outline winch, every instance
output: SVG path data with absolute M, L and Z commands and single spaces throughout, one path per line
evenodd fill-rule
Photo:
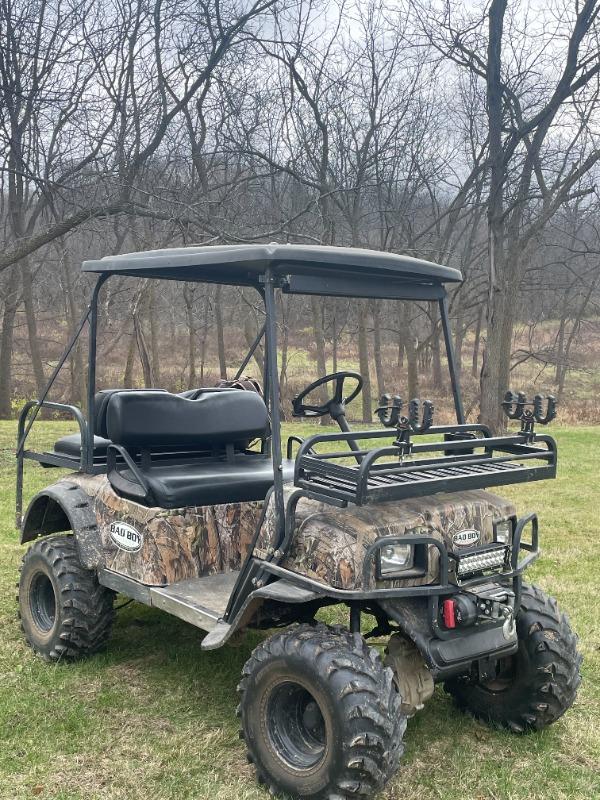
M 454 629 L 458 627 L 465 627 L 490 621 L 507 620 L 512 622 L 514 614 L 515 596 L 514 591 L 493 583 L 480 585 L 476 590 L 462 592 L 452 597 L 444 599 L 441 605 L 441 615 L 443 624 L 446 629 Z

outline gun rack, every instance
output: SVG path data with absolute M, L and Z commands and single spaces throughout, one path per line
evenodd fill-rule
M 537 393 L 532 402 L 528 401 L 527 396 L 522 392 L 514 393 L 508 389 L 501 405 L 504 413 L 510 420 L 518 420 L 522 423 L 520 433 L 530 441 L 535 440 L 535 424 L 547 425 L 556 417 L 557 401 L 555 397 L 551 395 L 547 397 Z
M 427 435 L 428 441 L 418 442 L 409 441 L 409 449 L 401 445 L 395 432 L 383 430 L 315 435 L 305 440 L 297 454 L 295 468 L 295 485 L 315 495 L 345 505 L 349 503 L 360 505 L 404 499 L 442 492 L 450 492 L 541 480 L 556 477 L 556 446 L 552 437 L 524 431 L 514 435 L 494 437 L 484 425 L 430 426 L 423 432 L 411 428 L 412 437 Z M 367 442 L 388 439 L 382 446 L 369 449 L 330 451 L 334 443 Z M 430 436 L 442 437 L 437 441 L 429 441 Z

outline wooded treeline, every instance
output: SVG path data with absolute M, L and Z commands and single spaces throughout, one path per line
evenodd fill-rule
M 455 345 L 469 394 L 469 413 L 498 425 L 500 397 L 528 365 L 532 380 L 561 396 L 583 376 L 590 393 L 599 386 L 600 216 L 599 172 L 600 0 L 572 3 L 418 1 L 250 0 L 0 0 L 0 213 L 4 243 L 0 257 L 0 416 L 10 416 L 25 396 L 41 390 L 85 307 L 90 282 L 78 272 L 82 259 L 111 253 L 180 245 L 270 241 L 351 245 L 411 254 L 460 268 L 466 279 L 449 297 Z M 101 305 L 100 383 L 186 388 L 232 372 L 261 323 L 262 307 L 252 292 L 214 287 L 112 280 Z M 448 395 L 439 319 L 433 306 L 293 298 L 281 299 L 281 377 L 285 397 L 318 374 L 352 363 L 369 379 L 363 395 L 363 416 L 368 419 L 381 390 Z M 76 349 L 56 389 L 75 402 L 85 397 L 84 346 Z

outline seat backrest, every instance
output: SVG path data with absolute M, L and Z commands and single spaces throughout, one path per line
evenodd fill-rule
M 217 448 L 232 445 L 244 448 L 252 439 L 268 437 L 270 430 L 269 416 L 264 401 L 257 393 L 235 390 L 230 391 L 206 392 L 196 399 L 190 399 L 165 392 L 116 392 L 109 398 L 106 417 L 108 439 L 126 448 L 147 449 L 171 447 L 177 449 Z
M 149 391 L 158 392 L 166 392 L 166 390 L 158 389 L 106 389 L 96 392 L 94 400 L 94 435 L 108 439 L 107 426 L 107 410 L 109 401 L 114 394 L 128 392 L 145 392 Z

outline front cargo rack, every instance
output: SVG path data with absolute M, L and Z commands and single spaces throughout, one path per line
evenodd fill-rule
M 484 425 L 431 426 L 423 435 L 428 441 L 411 442 L 408 452 L 394 441 L 394 434 L 387 430 L 356 431 L 340 433 L 323 433 L 308 438 L 301 444 L 296 458 L 294 484 L 312 494 L 346 504 L 363 505 L 422 496 L 437 493 L 483 488 L 552 478 L 556 476 L 556 445 L 552 437 L 542 434 L 533 437 L 519 434 L 494 437 Z M 359 449 L 358 441 L 392 439 L 391 443 L 371 449 Z M 337 442 L 347 442 L 353 450 L 333 451 L 322 448 Z M 443 440 L 429 441 L 434 436 L 442 436 Z

